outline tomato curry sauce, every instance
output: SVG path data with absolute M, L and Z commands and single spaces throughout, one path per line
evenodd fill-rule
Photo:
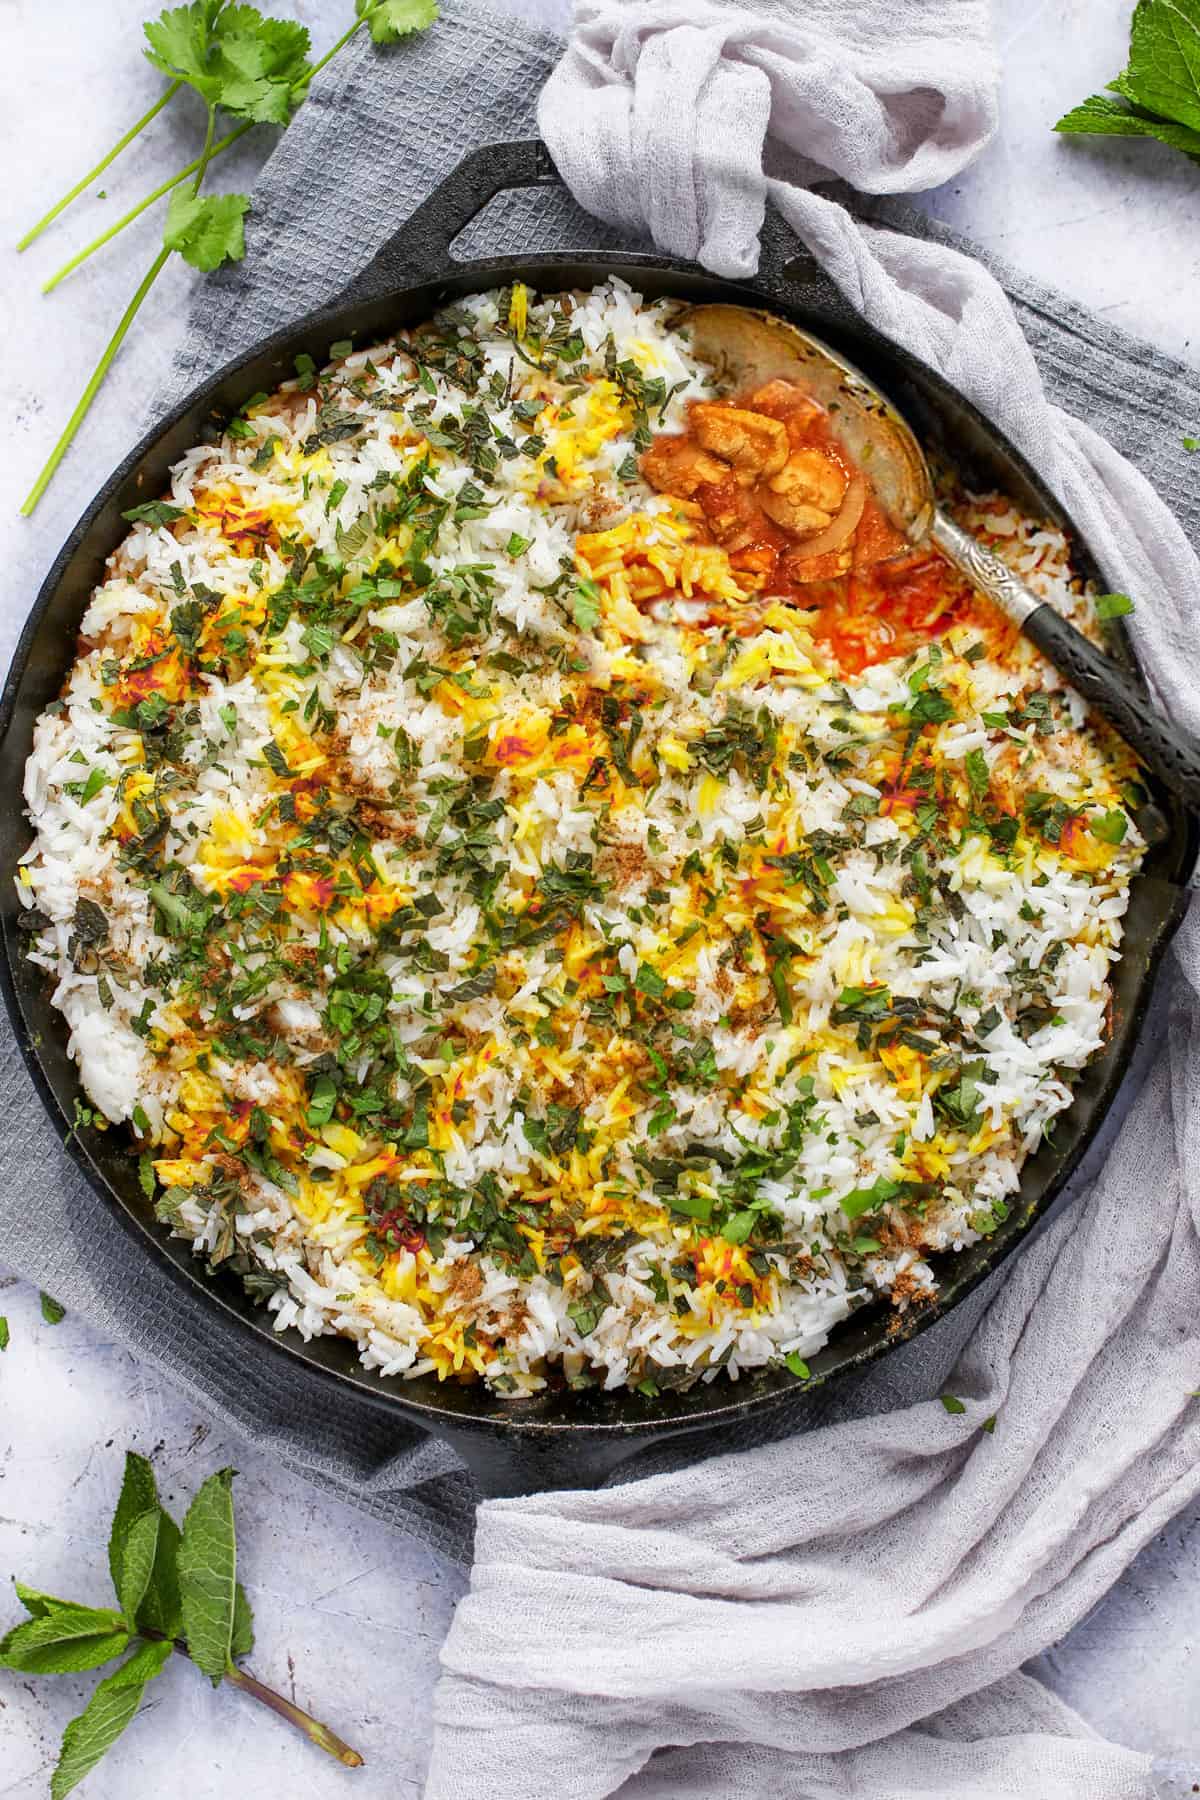
M 867 481 L 836 436 L 828 413 L 796 384 L 776 378 L 733 402 L 693 402 L 685 434 L 660 434 L 641 456 L 641 473 L 654 488 L 698 507 L 714 540 L 726 549 L 732 566 L 761 592 L 812 612 L 814 637 L 827 642 L 840 667 L 848 674 L 918 648 L 952 624 L 968 618 L 977 599 L 969 585 L 934 551 L 915 547 L 887 520 Z

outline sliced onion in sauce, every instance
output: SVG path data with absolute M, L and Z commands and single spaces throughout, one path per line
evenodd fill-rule
M 858 469 L 852 469 L 847 487 L 839 510 L 827 526 L 813 536 L 799 539 L 791 560 L 798 562 L 842 548 L 854 534 L 862 517 L 867 497 L 866 479 Z

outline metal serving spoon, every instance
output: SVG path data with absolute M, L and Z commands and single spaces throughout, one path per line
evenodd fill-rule
M 915 544 L 930 543 L 1034 643 L 1084 700 L 1110 723 L 1168 789 L 1194 811 L 1200 811 L 1200 741 L 1159 714 L 1126 672 L 1020 581 L 1004 561 L 939 510 L 927 461 L 910 427 L 888 398 L 858 369 L 818 339 L 772 315 L 731 305 L 711 304 L 688 308 L 685 318 L 697 353 L 739 388 L 758 387 L 777 377 L 797 383 L 832 415 L 835 431 L 865 476 L 889 521 Z

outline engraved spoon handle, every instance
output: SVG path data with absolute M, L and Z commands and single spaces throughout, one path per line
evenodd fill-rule
M 1000 557 L 939 510 L 933 518 L 929 536 L 945 557 L 982 593 L 992 600 L 1045 655 L 1083 699 L 1114 727 L 1164 785 L 1194 811 L 1200 812 L 1200 741 L 1178 725 L 1168 722 L 1120 667 L 1048 604 L 1036 598 Z

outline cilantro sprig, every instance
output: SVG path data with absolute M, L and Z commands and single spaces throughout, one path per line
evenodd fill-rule
M 1129 63 L 1101 94 L 1091 96 L 1058 121 L 1054 129 L 1063 134 L 1152 138 L 1200 161 L 1200 0 L 1138 0 L 1132 19 Z
M 90 1772 L 132 1721 L 150 1684 L 176 1653 L 189 1660 L 218 1687 L 225 1680 L 302 1730 L 312 1743 L 347 1767 L 362 1767 L 363 1758 L 327 1727 L 239 1666 L 254 1644 L 253 1612 L 237 1574 L 237 1548 L 232 1496 L 233 1469 L 211 1474 L 196 1492 L 180 1529 L 160 1503 L 152 1467 L 144 1457 L 129 1451 L 109 1537 L 108 1557 L 116 1607 L 102 1607 L 62 1600 L 15 1581 L 16 1594 L 28 1616 L 0 1639 L 0 1667 L 30 1675 L 77 1674 L 125 1659 L 98 1683 L 83 1711 L 67 1725 L 50 1786 L 51 1800 L 63 1800 Z
M 296 22 L 266 16 L 255 7 L 226 0 L 195 0 L 168 10 L 144 25 L 147 59 L 170 80 L 161 97 L 90 171 L 18 242 L 24 250 L 141 134 L 182 88 L 192 89 L 206 107 L 205 139 L 199 156 L 156 188 L 60 268 L 42 288 L 46 294 L 156 202 L 170 195 L 160 250 L 135 291 L 63 431 L 20 510 L 31 516 L 68 450 L 151 289 L 173 254 L 205 274 L 245 256 L 245 219 L 252 203 L 245 194 L 206 194 L 201 191 L 211 164 L 256 125 L 285 127 L 307 96 L 313 79 L 365 28 L 380 46 L 427 28 L 437 16 L 437 0 L 355 0 L 355 20 L 317 62 L 309 63 L 309 30 Z M 232 122 L 232 128 L 217 137 L 218 118 Z

